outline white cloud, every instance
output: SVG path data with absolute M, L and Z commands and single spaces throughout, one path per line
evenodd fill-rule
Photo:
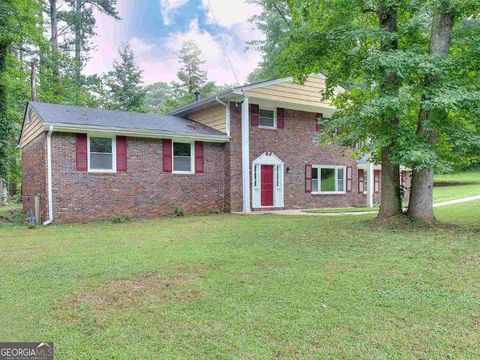
M 190 40 L 197 44 L 202 52 L 202 59 L 205 60 L 203 67 L 208 73 L 209 79 L 217 82 L 218 84 L 235 83 L 235 78 L 222 46 L 220 38 L 200 29 L 198 25 L 198 21 L 194 20 L 190 24 L 188 31 L 182 32 L 171 33 L 164 42 L 162 49 L 158 49 L 142 56 L 137 54 L 140 66 L 144 71 L 144 82 L 149 83 L 159 81 L 171 81 L 176 80 L 176 74 L 180 66 L 178 62 L 178 56 L 183 43 Z M 255 67 L 259 60 L 259 54 L 254 50 L 245 51 L 244 45 L 237 45 L 232 37 L 224 34 L 222 38 L 233 66 L 236 74 L 240 83 L 244 83 L 248 75 Z M 143 44 L 142 46 L 149 49 L 156 45 L 148 44 Z
M 257 5 L 248 3 L 244 0 L 202 0 L 202 4 L 207 13 L 207 20 L 212 23 L 213 23 L 216 18 L 218 25 L 226 27 L 230 27 L 235 24 L 242 23 L 248 23 L 248 21 L 252 16 L 261 12 L 261 8 Z
M 170 25 L 172 20 L 171 16 L 175 10 L 181 7 L 186 4 L 189 0 L 160 0 L 160 7 L 164 24 L 166 25 Z
M 122 42 L 129 41 L 135 53 L 138 65 L 143 71 L 143 79 L 145 83 L 177 80 L 176 75 L 179 68 L 178 55 L 184 41 L 191 40 L 197 44 L 202 52 L 202 57 L 205 61 L 203 68 L 208 71 L 209 78 L 219 84 L 233 84 L 235 79 L 223 49 L 221 39 L 224 43 L 240 83 L 244 83 L 248 75 L 256 66 L 260 59 L 260 54 L 252 49 L 245 51 L 247 41 L 261 38 L 262 34 L 247 21 L 252 14 L 252 8 L 242 0 L 211 0 L 217 19 L 222 27 L 228 26 L 228 30 L 219 35 L 200 28 L 197 20 L 193 20 L 186 31 L 171 32 L 161 37 L 148 42 L 137 36 L 131 36 L 132 32 L 127 26 L 125 21 L 116 21 L 109 17 L 100 14 L 96 15 L 97 21 L 97 36 L 93 39 L 97 49 L 91 53 L 91 59 L 85 67 L 85 74 L 92 74 L 106 72 L 112 69 L 113 60 L 118 57 L 118 49 Z M 127 9 L 126 1 L 119 1 L 120 16 L 124 18 L 132 13 L 134 9 Z M 184 0 L 169 0 L 170 9 L 178 8 Z

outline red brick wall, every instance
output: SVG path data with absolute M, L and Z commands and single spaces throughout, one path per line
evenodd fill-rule
M 41 220 L 44 221 L 48 218 L 47 179 L 46 143 L 46 133 L 42 133 L 22 149 L 22 169 L 23 173 L 22 186 L 22 194 L 23 210 L 27 212 L 31 210 L 34 211 L 34 202 L 35 195 L 39 194 L 41 201 Z
M 265 129 L 257 127 L 250 127 L 250 163 L 266 151 L 271 151 L 280 158 L 289 169 L 285 174 L 284 183 L 284 194 L 285 208 L 302 208 L 341 207 L 366 204 L 366 195 L 358 194 L 358 190 L 356 160 L 351 158 L 352 150 L 335 145 L 320 146 L 316 140 L 315 121 L 315 114 L 287 109 L 285 113 L 285 129 Z M 305 193 L 305 164 L 353 166 L 352 193 L 332 195 L 314 195 L 310 193 Z M 241 109 L 231 102 L 231 131 L 232 141 L 237 151 L 232 151 L 230 156 L 232 184 L 231 207 L 233 211 L 242 211 L 241 189 L 242 191 L 241 171 Z
M 169 214 L 176 205 L 184 208 L 186 212 L 204 212 L 215 207 L 224 209 L 224 144 L 204 143 L 204 174 L 181 174 L 163 173 L 162 156 L 162 139 L 127 138 L 128 171 L 109 174 L 80 172 L 75 170 L 75 134 L 66 134 L 54 133 L 52 138 L 53 200 L 54 222 L 88 221 L 98 219 L 109 219 L 114 215 L 125 215 L 144 218 Z

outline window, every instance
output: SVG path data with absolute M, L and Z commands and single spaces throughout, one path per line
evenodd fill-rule
M 193 168 L 193 162 L 192 164 L 193 155 L 192 157 L 193 152 L 191 143 L 181 143 L 173 142 L 173 171 L 182 173 L 191 173 Z
M 345 193 L 345 167 L 341 166 L 312 166 L 312 193 L 325 193 L 329 194 L 336 193 Z
M 115 143 L 114 138 L 106 137 L 97 137 L 89 136 L 89 171 L 115 171 L 116 166 L 115 155 Z
M 270 110 L 260 109 L 259 116 L 260 114 L 259 125 L 260 127 L 271 128 L 275 128 L 275 112 L 274 110 Z

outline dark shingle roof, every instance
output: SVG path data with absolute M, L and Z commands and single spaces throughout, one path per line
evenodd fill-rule
M 189 119 L 175 116 L 151 114 L 111 110 L 88 108 L 79 106 L 54 104 L 38 102 L 29 102 L 29 104 L 40 117 L 47 123 L 53 125 L 57 124 L 62 125 L 102 127 L 106 129 L 119 129 L 155 132 L 166 132 L 174 134 L 226 136 L 225 134 L 217 130 Z

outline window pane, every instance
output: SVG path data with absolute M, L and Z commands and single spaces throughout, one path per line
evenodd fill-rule
M 173 146 L 174 157 L 173 158 L 173 171 L 191 171 L 191 144 L 187 143 L 174 143 Z
M 90 152 L 101 153 L 112 153 L 112 139 L 110 138 L 90 137 Z
M 319 190 L 318 173 L 318 168 L 312 168 L 312 192 L 318 192 Z
M 321 170 L 321 191 L 324 192 L 334 192 L 335 190 L 335 169 L 323 168 Z
M 189 143 L 174 143 L 174 156 L 186 156 L 190 157 L 191 153 L 191 144 Z
M 191 171 L 191 157 L 177 156 L 175 156 L 173 160 L 174 163 L 173 166 L 174 171 Z
M 344 186 L 344 169 L 342 168 L 338 168 L 337 171 L 337 191 L 341 192 L 345 191 Z
M 264 110 L 260 109 L 260 126 L 270 127 L 274 127 L 274 112 L 271 110 Z
M 113 169 L 112 164 L 112 154 L 92 153 L 90 155 L 90 167 L 91 169 L 104 170 L 111 170 Z

